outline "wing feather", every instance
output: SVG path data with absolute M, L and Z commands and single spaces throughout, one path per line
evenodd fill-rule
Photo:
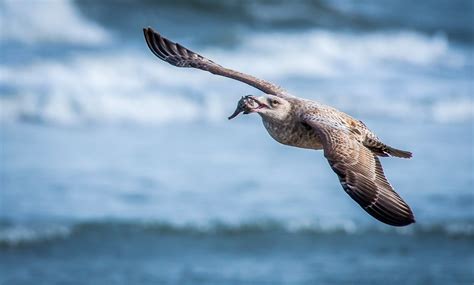
M 395 191 L 386 178 L 381 164 L 377 155 L 357 140 L 351 132 L 335 125 L 330 119 L 313 115 L 307 116 L 303 120 L 316 131 L 321 138 L 324 150 L 324 154 L 333 170 L 338 176 L 343 189 L 366 211 L 375 218 L 387 224 L 395 226 L 405 226 L 415 222 L 414 216 L 411 209 Z
M 148 46 L 155 56 L 166 62 L 178 67 L 186 67 L 195 68 L 210 72 L 214 74 L 234 79 L 250 85 L 268 94 L 269 94 L 281 97 L 290 97 L 290 95 L 282 88 L 274 84 L 247 74 L 246 74 L 226 68 L 188 49 L 177 43 L 173 42 L 162 36 L 151 28 L 149 27 L 143 29 L 145 38 Z

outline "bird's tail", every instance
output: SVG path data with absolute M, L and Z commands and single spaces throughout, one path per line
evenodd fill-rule
M 408 151 L 400 150 L 395 148 L 389 147 L 391 146 L 386 146 L 386 149 L 384 149 L 385 152 L 392 156 L 402 158 L 410 158 L 412 157 L 412 153 Z
M 408 151 L 400 150 L 389 146 L 383 143 L 377 139 L 370 138 L 366 138 L 366 140 L 362 143 L 374 153 L 379 156 L 385 157 L 390 156 L 402 158 L 410 158 L 412 157 L 412 153 Z

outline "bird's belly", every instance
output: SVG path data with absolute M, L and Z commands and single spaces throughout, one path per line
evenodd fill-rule
M 306 129 L 303 125 L 299 124 L 290 124 L 286 125 L 271 123 L 272 122 L 263 121 L 264 125 L 271 137 L 277 141 L 283 144 L 287 145 L 301 148 L 316 149 L 322 149 L 323 147 L 319 137 L 317 135 L 312 129 Z

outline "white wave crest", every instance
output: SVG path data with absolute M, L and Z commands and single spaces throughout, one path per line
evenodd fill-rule
M 441 70 L 462 75 L 469 72 L 469 58 L 462 52 L 449 46 L 447 39 L 440 36 L 430 37 L 412 33 L 355 35 L 315 31 L 308 33 L 287 35 L 275 34 L 250 34 L 247 41 L 236 50 L 206 49 L 201 53 L 226 66 L 277 82 L 289 80 L 291 88 L 293 78 L 325 79 L 332 84 L 323 85 L 319 83 L 293 84 L 293 92 L 298 95 L 324 101 L 352 114 L 365 114 L 405 119 L 426 119 L 438 122 L 462 122 L 474 119 L 469 80 L 465 74 L 458 78 L 432 77 L 428 74 Z M 139 55 L 135 51 L 79 54 L 63 59 L 38 60 L 24 65 L 6 65 L 0 68 L 0 109 L 0 120 L 5 121 L 18 121 L 27 120 L 65 125 L 88 123 L 123 123 L 156 124 L 180 121 L 189 122 L 199 120 L 222 121 L 235 105 L 235 101 L 250 90 L 254 95 L 259 92 L 236 82 L 216 77 L 201 71 L 175 68 L 156 59 L 144 47 Z M 354 105 L 355 100 L 366 102 Z M 406 76 L 406 70 L 413 70 Z
M 424 67 L 432 65 L 438 65 L 458 68 L 467 64 L 464 56 L 450 47 L 447 39 L 443 35 L 428 36 L 413 32 L 354 34 L 337 33 L 319 30 L 309 32 L 294 34 L 283 34 L 275 33 L 258 35 L 243 39 L 243 47 L 239 53 L 229 57 L 228 52 L 220 51 L 215 51 L 216 56 L 219 61 L 226 62 L 239 69 L 248 70 L 250 64 L 252 71 L 271 77 L 292 75 L 305 76 L 336 77 L 344 77 L 352 73 L 387 73 L 392 65 L 397 64 L 411 65 Z
M 472 238 L 474 234 L 474 225 L 468 221 L 436 222 L 402 228 L 392 228 L 384 226 L 359 223 L 349 220 L 342 220 L 322 223 L 318 222 L 307 224 L 295 224 L 272 220 L 234 223 L 229 224 L 215 221 L 202 224 L 178 224 L 154 220 L 88 220 L 67 225 L 51 223 L 39 225 L 35 224 L 25 225 L 19 224 L 7 226 L 0 230 L 0 245 L 11 247 L 26 245 L 48 241 L 52 242 L 67 239 L 81 233 L 88 232 L 98 232 L 116 235 L 118 231 L 127 234 L 131 232 L 138 233 L 143 232 L 159 234 L 166 232 L 171 232 L 183 234 L 193 234 L 197 233 L 211 235 L 223 233 L 237 235 L 245 235 L 250 232 L 257 233 L 273 232 L 277 231 L 290 233 L 295 235 L 300 234 L 328 235 L 342 233 L 346 235 L 354 235 L 374 232 L 404 236 L 429 235 L 446 236 L 456 238 Z
M 38 63 L 13 69 L 7 68 L 0 69 L 0 84 L 9 85 L 13 82 L 17 82 L 14 87 L 16 94 L 6 94 L 0 97 L 0 119 L 4 121 L 16 121 L 27 120 L 52 124 L 69 125 L 85 123 L 123 123 L 156 124 L 173 121 L 194 121 L 200 119 L 214 120 L 219 117 L 225 118 L 219 96 L 211 91 L 207 96 L 200 96 L 205 90 L 206 80 L 199 80 L 204 74 L 197 74 L 186 77 L 174 76 L 172 71 L 147 58 L 121 55 L 113 56 L 79 57 L 67 63 L 51 61 Z M 194 98 L 189 98 L 189 90 L 196 92 Z M 176 87 L 187 84 L 188 88 L 184 90 Z
M 436 121 L 441 122 L 455 122 L 462 121 L 467 118 L 474 120 L 474 102 L 473 98 L 463 98 L 458 100 L 453 100 L 439 101 L 434 104 L 432 112 Z
M 109 36 L 103 28 L 83 18 L 76 10 L 72 2 L 65 0 L 32 1 L 18 0 L 2 0 L 0 3 L 0 10 L 2 10 L 2 15 L 0 19 L 1 32 L 0 37 L 3 40 L 12 40 L 30 44 L 41 42 L 63 42 L 74 43 L 84 45 L 92 45 L 104 43 L 110 40 Z
M 12 246 L 21 244 L 26 243 L 36 242 L 55 239 L 68 237 L 72 231 L 71 227 L 66 226 L 57 224 L 35 226 L 23 225 L 19 224 L 17 225 L 8 226 L 0 228 L 0 244 L 6 244 Z

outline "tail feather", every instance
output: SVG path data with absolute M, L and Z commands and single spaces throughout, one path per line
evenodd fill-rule
M 412 157 L 412 153 L 408 151 L 400 150 L 389 146 L 380 141 L 378 138 L 370 137 L 366 137 L 364 141 L 363 140 L 363 145 L 370 149 L 372 152 L 378 156 L 386 157 L 388 156 L 392 156 L 402 158 L 410 158 Z
M 386 146 L 386 151 L 389 155 L 401 158 L 410 158 L 412 157 L 412 153 L 408 151 L 400 150 L 395 148 L 389 147 L 391 146 Z

